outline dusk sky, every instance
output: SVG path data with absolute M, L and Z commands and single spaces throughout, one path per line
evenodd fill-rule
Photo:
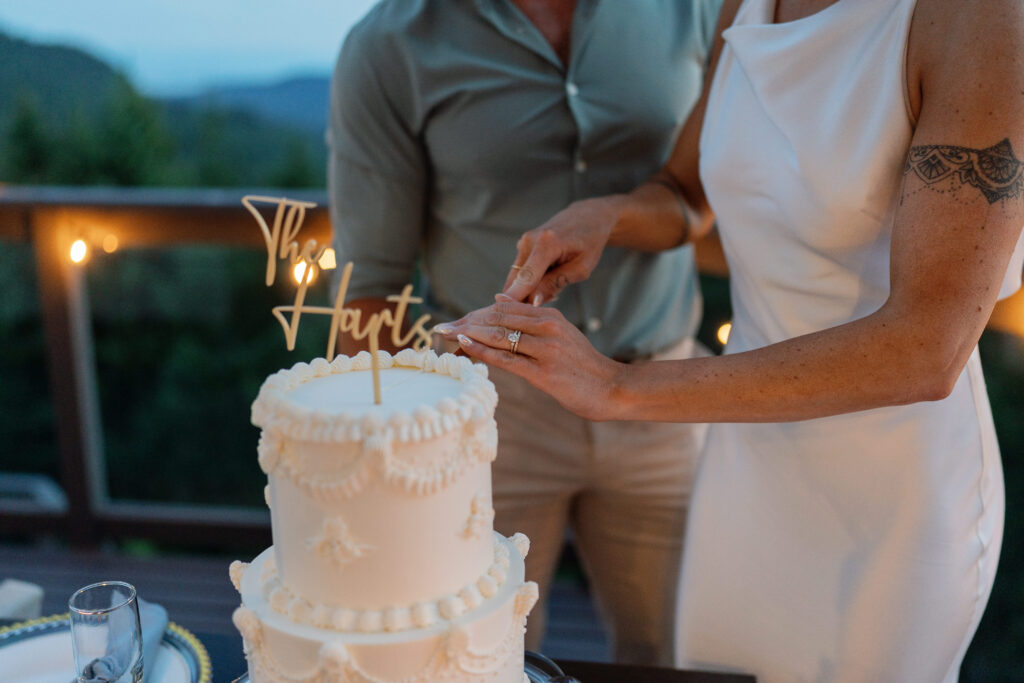
M 192 94 L 212 84 L 269 81 L 294 75 L 329 73 L 346 32 L 377 0 L 13 0 L 0 3 L 0 31 L 35 42 L 68 44 L 85 49 L 127 74 L 142 91 L 154 95 Z

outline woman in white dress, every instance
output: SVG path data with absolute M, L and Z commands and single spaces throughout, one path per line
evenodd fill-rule
M 713 422 L 692 502 L 683 571 L 677 634 L 679 665 L 755 673 L 760 681 L 953 681 L 989 595 L 1001 543 L 1003 508 L 1002 470 L 975 344 L 998 297 L 1020 286 L 1024 215 L 1024 168 L 1014 150 L 1024 150 L 1024 6 L 1017 0 L 980 0 L 967 6 L 935 0 L 726 0 L 710 79 L 664 170 L 629 194 L 579 202 L 524 236 L 504 294 L 495 305 L 446 326 L 469 355 L 520 375 L 588 418 Z M 723 357 L 625 366 L 600 355 L 556 311 L 538 306 L 589 274 L 606 246 L 653 250 L 672 248 L 704 235 L 712 223 L 713 209 L 730 267 L 734 322 Z

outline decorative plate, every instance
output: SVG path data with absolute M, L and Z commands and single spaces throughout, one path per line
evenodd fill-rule
M 21 683 L 66 683 L 74 677 L 74 662 L 67 614 L 59 614 L 0 628 L 0 657 L 3 675 Z M 211 683 L 211 663 L 206 649 L 192 633 L 172 622 L 165 631 L 155 668 L 146 674 L 147 683 Z

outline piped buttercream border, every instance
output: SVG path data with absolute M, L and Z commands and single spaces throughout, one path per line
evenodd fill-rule
M 497 436 L 493 412 L 498 398 L 493 386 L 487 379 L 485 367 L 451 354 L 438 356 L 431 351 L 404 350 L 393 357 L 382 351 L 379 357 L 382 368 L 401 367 L 450 376 L 463 383 L 464 389 L 457 400 L 445 397 L 434 406 L 422 405 L 409 412 L 397 411 L 385 421 L 373 414 L 358 419 L 346 414 L 330 415 L 301 406 L 288 399 L 287 394 L 305 382 L 329 375 L 365 370 L 370 367 L 370 356 L 366 351 L 353 358 L 340 356 L 331 363 L 319 358 L 309 364 L 301 363 L 273 375 L 266 380 L 252 408 L 252 422 L 263 429 L 258 446 L 258 459 L 261 469 L 268 475 L 278 471 L 318 502 L 328 502 L 348 499 L 360 492 L 375 473 L 410 493 L 423 495 L 436 493 L 458 479 L 467 468 L 477 462 L 492 462 L 496 454 Z M 307 471 L 307 463 L 294 447 L 295 442 L 352 444 L 361 450 L 346 468 L 329 476 Z M 396 444 L 412 443 L 445 436 L 457 429 L 458 433 L 432 463 L 405 462 L 396 450 Z
M 463 383 L 464 389 L 458 400 L 442 399 L 436 406 L 424 405 L 409 411 L 396 411 L 385 422 L 379 415 L 369 414 L 359 417 L 346 414 L 330 414 L 299 405 L 288 398 L 288 393 L 305 383 L 321 377 L 370 370 L 372 358 L 368 352 L 361 352 L 354 357 L 338 356 L 331 363 L 320 357 L 309 363 L 298 362 L 291 368 L 278 371 L 265 380 L 252 407 L 251 419 L 253 424 L 274 435 L 318 443 L 355 442 L 386 434 L 399 442 L 414 442 L 439 436 L 459 427 L 465 422 L 490 417 L 497 402 L 496 391 L 488 379 L 486 366 L 456 355 L 406 349 L 393 356 L 385 351 L 377 352 L 380 368 L 400 367 L 448 376 Z
M 443 681 L 490 680 L 514 654 L 522 652 L 526 618 L 537 600 L 539 593 L 537 584 L 525 581 L 518 589 L 514 598 L 514 614 L 508 630 L 495 646 L 487 650 L 472 649 L 468 632 L 462 627 L 456 628 L 446 634 L 422 671 L 397 681 L 387 681 L 363 670 L 346 645 L 340 642 L 327 642 L 320 648 L 316 671 L 294 674 L 288 672 L 273 658 L 263 642 L 262 622 L 254 611 L 244 606 L 238 607 L 233 615 L 233 622 L 242 635 L 245 650 L 250 666 L 250 673 L 258 676 L 257 680 L 268 680 L 277 683 L 334 683 L 341 681 L 348 683 L 439 683 Z

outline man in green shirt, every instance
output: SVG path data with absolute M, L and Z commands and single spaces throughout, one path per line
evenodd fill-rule
M 346 301 L 369 312 L 388 306 L 384 297 L 401 290 L 420 266 L 428 311 L 441 322 L 489 304 L 501 290 L 519 237 L 577 199 L 630 190 L 660 168 L 700 91 L 721 0 L 383 0 L 351 31 L 342 48 L 331 88 L 329 186 L 338 262 L 356 262 Z M 675 599 L 690 485 L 705 429 L 703 425 L 591 423 L 574 416 L 516 377 L 491 371 L 498 390 L 499 452 L 493 470 L 495 529 L 507 535 L 520 530 L 532 539 L 526 577 L 539 583 L 544 601 L 569 527 L 607 626 L 617 661 L 671 664 Z M 568 288 L 554 304 L 605 354 L 628 361 L 685 357 L 699 352 L 693 336 L 702 312 L 692 251 L 684 248 L 658 254 L 609 249 L 588 282 Z M 530 617 L 526 647 L 538 650 L 545 623 L 543 602 Z

